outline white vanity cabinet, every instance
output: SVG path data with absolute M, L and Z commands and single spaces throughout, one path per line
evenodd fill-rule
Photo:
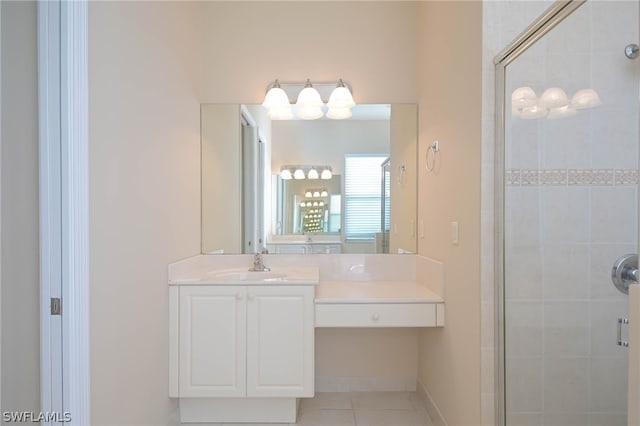
M 227 286 L 184 286 L 179 288 L 179 339 L 179 375 L 178 380 L 180 397 L 215 397 L 246 396 L 246 337 L 247 333 L 246 320 L 247 308 L 245 287 Z
M 171 382 L 177 390 L 177 398 L 245 397 L 309 397 L 314 395 L 314 285 L 256 285 L 184 285 L 172 287 L 170 301 L 172 311 L 177 308 L 178 314 L 172 313 L 171 328 L 177 336 L 172 336 L 172 358 L 177 358 L 177 377 L 171 377 Z M 175 353 L 176 342 L 179 349 Z

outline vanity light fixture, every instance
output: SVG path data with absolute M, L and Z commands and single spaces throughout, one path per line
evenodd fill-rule
M 330 167 L 326 167 L 321 173 L 321 179 L 326 180 L 331 179 L 332 177 L 332 171 Z
M 328 107 L 327 118 L 334 119 L 346 119 L 352 116 L 351 110 L 355 105 L 350 87 L 340 78 L 337 83 L 316 82 L 312 83 L 308 78 L 305 83 L 295 82 L 282 83 L 276 79 L 268 88 L 262 105 L 267 108 L 269 117 L 274 120 L 285 120 L 293 118 L 291 105 L 295 103 L 298 117 L 302 119 L 318 119 L 324 115 L 323 108 Z
M 321 197 L 327 197 L 328 195 L 328 194 L 327 190 L 322 190 L 321 195 Z
M 313 197 L 317 198 L 320 197 L 320 193 L 319 191 L 315 191 L 314 193 L 313 191 Z
M 308 189 L 305 193 L 305 197 L 310 198 L 313 196 L 312 192 L 309 190 Z

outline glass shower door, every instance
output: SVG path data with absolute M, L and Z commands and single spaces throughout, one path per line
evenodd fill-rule
M 580 425 L 627 426 L 628 349 L 617 345 L 618 318 L 627 318 L 628 298 L 614 287 L 611 281 L 611 266 L 624 253 L 638 253 L 638 140 L 639 94 L 638 73 L 640 61 L 625 56 L 625 45 L 638 42 L 638 2 L 587 2 L 577 9 L 505 67 L 504 280 L 503 296 L 505 417 L 507 425 Z

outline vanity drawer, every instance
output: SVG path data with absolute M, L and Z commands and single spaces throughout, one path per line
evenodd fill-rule
M 433 327 L 443 325 L 437 318 L 437 306 L 441 305 L 443 310 L 443 304 L 429 303 L 388 303 L 372 304 L 354 303 L 328 304 L 316 304 L 315 311 L 316 315 L 315 322 L 315 327 Z

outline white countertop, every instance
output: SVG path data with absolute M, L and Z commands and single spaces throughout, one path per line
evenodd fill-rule
M 169 285 L 317 285 L 319 282 L 319 269 L 316 267 L 275 267 L 269 271 L 259 272 L 249 271 L 248 268 L 237 268 L 215 269 L 198 273 L 189 273 L 170 277 L 169 281 Z
M 326 281 L 320 283 L 316 288 L 315 304 L 360 303 L 443 303 L 444 299 L 430 290 L 424 285 L 411 281 Z
M 340 240 L 333 241 L 325 240 L 321 240 L 317 241 L 315 240 L 311 241 L 303 240 L 285 240 L 281 241 L 271 241 L 266 244 L 273 245 L 325 245 L 329 244 L 333 245 L 337 244 L 341 244 Z

